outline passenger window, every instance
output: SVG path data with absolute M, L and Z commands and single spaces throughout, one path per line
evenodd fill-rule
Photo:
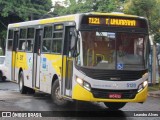
M 42 48 L 42 52 L 50 52 L 51 44 L 51 40 L 43 40 Z
M 61 53 L 62 40 L 53 40 L 52 43 L 52 52 L 55 53 Z
M 24 51 L 26 47 L 26 43 L 25 40 L 19 40 L 19 50 L 23 50 Z
M 55 38 L 62 38 L 63 37 L 63 33 L 61 32 L 56 32 L 58 33 L 54 33 L 53 36 Z
M 34 28 L 28 28 L 28 33 L 27 38 L 34 38 Z
M 21 29 L 20 32 L 20 38 L 26 38 L 26 29 Z
M 31 52 L 33 51 L 33 40 L 27 40 L 26 47 L 26 51 Z
M 55 31 L 57 32 L 53 33 L 53 37 L 52 46 L 52 53 L 62 53 L 62 46 L 63 32 L 61 31 Z
M 27 33 L 26 47 L 26 51 L 29 52 L 33 52 L 33 45 L 34 35 L 35 31 L 34 28 L 28 28 Z
M 12 46 L 13 40 L 8 40 L 8 46 L 7 48 L 10 52 L 12 50 Z
M 52 36 L 52 26 L 48 26 L 44 27 L 44 38 L 51 38 Z
M 13 39 L 13 30 L 9 30 L 8 39 Z

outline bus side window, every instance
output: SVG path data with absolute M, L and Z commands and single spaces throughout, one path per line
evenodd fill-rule
M 11 51 L 12 50 L 13 38 L 13 30 L 9 30 L 8 39 L 7 50 Z
M 12 50 L 12 46 L 13 40 L 8 40 L 8 48 L 7 48 L 10 52 Z
M 27 40 L 26 46 L 26 50 L 30 52 L 34 51 L 33 50 L 33 43 L 32 42 L 34 41 L 30 40 Z
M 60 32 L 53 33 L 52 47 L 52 52 L 55 53 L 61 53 L 62 51 L 61 52 L 62 46 L 63 32 L 62 31 L 58 31 Z
M 27 36 L 26 32 L 27 34 L 27 29 L 26 28 L 22 28 L 21 30 L 20 28 L 20 32 L 19 45 L 19 50 L 23 50 L 23 52 L 26 48 L 26 34 Z
M 61 50 L 62 40 L 53 40 L 52 43 L 52 52 L 55 53 L 61 53 Z
M 25 50 L 26 43 L 24 41 L 22 44 L 22 50 Z
M 31 52 L 33 52 L 33 41 L 35 33 L 35 29 L 33 28 L 28 28 L 27 31 L 27 40 L 26 47 L 26 51 Z
M 42 52 L 46 53 L 50 53 L 51 51 L 51 47 L 52 33 L 52 27 L 53 29 L 52 25 L 48 25 L 44 27 L 44 31 L 42 45 Z
M 19 40 L 19 50 L 25 50 L 26 45 L 25 40 Z
M 42 48 L 42 52 L 50 52 L 51 44 L 51 40 L 43 40 Z

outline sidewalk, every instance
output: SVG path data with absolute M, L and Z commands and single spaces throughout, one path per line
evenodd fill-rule
M 148 92 L 148 96 L 155 97 L 160 97 L 160 90 L 156 91 L 152 91 Z

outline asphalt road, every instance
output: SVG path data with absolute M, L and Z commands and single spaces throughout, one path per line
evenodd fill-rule
M 137 115 L 138 114 L 142 114 L 144 115 L 150 113 L 156 114 L 160 115 L 160 98 L 148 97 L 147 101 L 143 104 L 135 103 L 127 103 L 125 107 L 118 111 L 114 112 L 108 110 L 103 103 L 91 102 L 83 102 L 79 101 L 73 102 L 69 105 L 65 107 L 56 106 L 56 105 L 52 103 L 50 96 L 50 95 L 42 93 L 37 93 L 33 95 L 29 94 L 27 94 L 23 95 L 19 93 L 18 85 L 14 83 L 10 82 L 1 82 L 0 80 L 0 111 L 23 111 L 21 112 L 28 111 L 32 112 L 34 111 L 39 112 L 46 111 L 48 112 L 43 112 L 43 114 L 48 116 L 52 116 L 52 118 L 50 117 L 45 119 L 53 119 L 53 117 L 55 117 L 59 119 L 80 119 L 80 118 L 76 116 L 88 116 L 84 118 L 86 119 L 90 119 L 89 115 L 90 116 L 92 116 L 92 119 L 99 119 L 100 116 L 102 120 L 102 116 L 108 114 L 114 116 L 120 115 L 123 118 L 118 117 L 118 120 L 125 119 L 129 119 L 133 120 L 140 119 L 148 120 L 152 119 L 155 120 L 159 120 L 160 116 L 156 117 L 157 116 L 147 117 L 132 117 Z M 71 117 L 73 114 L 74 118 Z M 62 117 L 59 116 L 62 115 Z M 83 111 L 81 112 L 78 111 Z

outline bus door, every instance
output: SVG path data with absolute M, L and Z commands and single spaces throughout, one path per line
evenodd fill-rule
M 17 55 L 18 41 L 19 31 L 14 31 L 13 43 L 13 47 L 12 58 L 12 65 L 11 70 L 12 68 L 12 74 L 11 72 L 12 75 L 11 80 L 19 82 L 18 81 L 18 74 L 15 73 L 19 73 L 15 71 L 17 71 L 16 67 L 16 63 L 18 59 Z M 17 75 L 17 76 L 16 77 L 16 75 Z
M 64 48 L 63 52 L 64 50 L 63 55 L 63 73 L 62 77 L 63 75 L 62 79 L 63 77 L 62 83 L 63 93 L 61 90 L 62 94 L 62 95 L 70 97 L 72 96 L 72 84 L 73 68 L 73 60 L 70 54 L 70 46 L 72 34 L 74 27 L 72 26 L 66 26 L 65 31 L 66 35 L 65 33 L 64 45 L 63 49 Z
M 40 88 L 40 51 L 41 53 L 40 49 L 41 45 L 42 33 L 42 29 L 36 29 L 36 32 L 34 44 L 34 48 L 33 63 L 33 87 Z

